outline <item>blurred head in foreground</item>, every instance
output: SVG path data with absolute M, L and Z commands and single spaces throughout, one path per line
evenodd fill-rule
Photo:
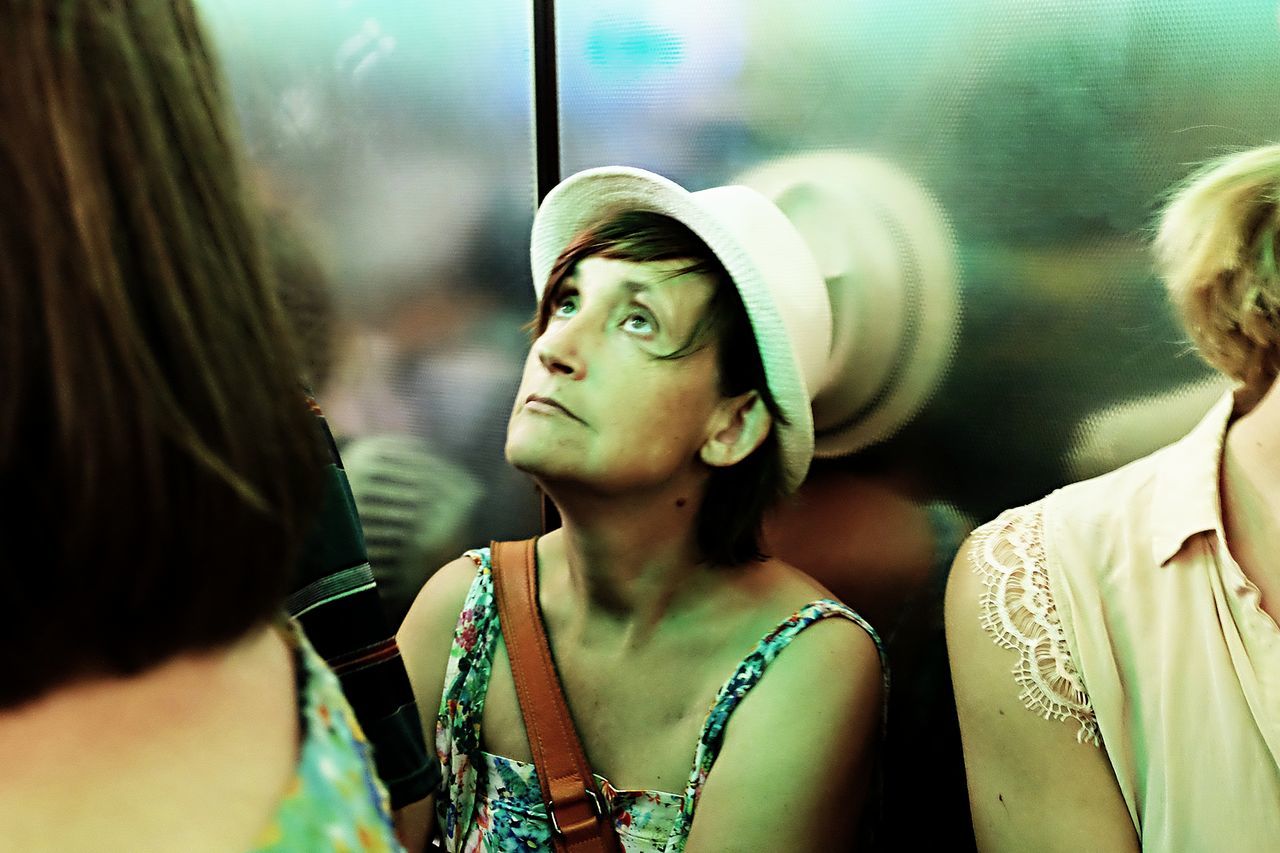
M 237 639 L 278 613 L 318 487 L 317 443 L 299 384 L 299 368 L 244 187 L 220 77 L 189 2 L 64 2 L 24 0 L 0 5 L 0 49 L 7 67 L 0 95 L 0 183 L 8 189 L 0 220 L 0 479 L 7 508 L 0 518 L 0 578 L 10 605 L 0 626 L 0 707 L 13 706 L 82 676 L 134 674 L 182 652 L 216 648 Z

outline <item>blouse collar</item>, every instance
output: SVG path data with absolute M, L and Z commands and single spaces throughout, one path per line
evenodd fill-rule
M 1219 399 L 1193 430 L 1162 453 L 1158 466 L 1152 503 L 1152 554 L 1157 564 L 1163 565 L 1179 552 L 1189 538 L 1202 532 L 1223 530 L 1219 484 L 1221 464 L 1226 433 L 1236 407 L 1235 392 L 1229 392 Z

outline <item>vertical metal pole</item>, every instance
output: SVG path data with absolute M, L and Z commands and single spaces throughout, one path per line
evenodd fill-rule
M 555 0 L 533 0 L 533 92 L 536 189 L 539 204 L 560 180 L 559 106 L 555 27 Z M 545 493 L 539 491 L 543 533 L 560 526 L 560 517 L 554 504 Z
M 535 156 L 537 184 L 537 197 L 539 204 L 560 179 L 560 151 L 555 22 L 555 0 L 533 0 L 533 56 L 535 140 Z

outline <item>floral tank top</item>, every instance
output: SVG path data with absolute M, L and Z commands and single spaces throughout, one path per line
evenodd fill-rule
M 335 675 L 311 645 L 296 622 L 289 620 L 281 629 L 293 648 L 302 739 L 299 762 L 293 779 L 269 826 L 265 829 L 252 853 L 339 853 L 395 853 L 403 850 L 394 832 L 387 793 L 374 771 L 371 750 Z
M 485 752 L 480 747 L 481 720 L 500 626 L 493 586 L 489 548 L 466 552 L 479 566 L 456 626 L 436 728 L 436 748 L 444 773 L 436 805 L 445 849 L 454 853 L 481 853 L 485 851 L 553 851 L 552 835 L 534 765 Z M 683 792 L 617 790 L 604 777 L 595 777 L 625 853 L 678 853 L 683 850 L 702 788 L 721 747 L 728 718 L 779 652 L 802 630 L 821 619 L 836 615 L 856 622 L 872 636 L 884 662 L 884 649 L 874 629 L 853 610 L 829 598 L 808 604 L 768 633 L 721 687 L 703 724 L 688 782 Z

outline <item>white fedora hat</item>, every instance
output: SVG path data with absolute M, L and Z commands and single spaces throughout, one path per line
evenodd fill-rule
M 684 224 L 710 248 L 735 283 L 753 329 L 771 394 L 788 423 L 776 425 L 784 466 L 784 488 L 788 493 L 797 489 L 807 473 L 815 449 L 811 398 L 827 375 L 832 336 L 830 304 L 822 274 L 804 239 L 779 208 L 755 190 L 740 186 L 722 186 L 691 193 L 665 177 L 637 168 L 614 166 L 586 170 L 568 177 L 548 194 L 534 217 L 531 245 L 532 272 L 536 292 L 540 299 L 554 262 L 574 238 L 587 228 L 625 211 L 646 211 L 666 215 Z
M 928 400 L 948 369 L 958 336 L 961 308 L 955 242 L 943 209 L 920 184 L 897 167 L 870 155 L 837 150 L 793 155 L 769 161 L 737 177 L 734 181 L 754 188 L 774 202 L 797 227 L 818 262 L 828 288 L 833 317 L 833 338 L 830 368 L 813 397 L 817 457 L 846 455 L 888 438 L 910 420 Z

